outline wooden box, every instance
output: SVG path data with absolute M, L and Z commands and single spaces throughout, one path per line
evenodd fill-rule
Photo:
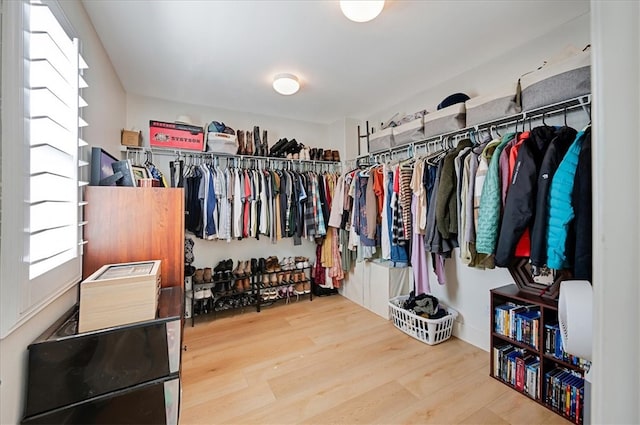
M 160 260 L 147 261 L 104 265 L 80 284 L 79 320 L 78 327 L 79 332 L 84 332 L 137 322 L 155 319 L 157 311 L 159 290 L 161 285 Z

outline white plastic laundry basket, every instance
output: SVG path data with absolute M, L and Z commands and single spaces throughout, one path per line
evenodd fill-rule
M 390 317 L 396 327 L 405 333 L 429 345 L 436 345 L 450 338 L 452 331 L 454 322 L 458 315 L 458 312 L 440 302 L 439 305 L 450 313 L 448 315 L 438 319 L 427 319 L 412 313 L 402 308 L 403 303 L 408 299 L 408 296 L 404 295 L 393 298 L 389 300 Z

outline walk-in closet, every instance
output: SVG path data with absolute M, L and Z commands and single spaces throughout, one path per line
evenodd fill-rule
M 455 1 L 167 1 L 0 0 L 1 91 L 0 424 L 250 424 L 427 424 L 573 424 L 640 423 L 638 272 L 640 229 L 640 150 L 634 136 L 640 132 L 640 4 L 626 0 Z

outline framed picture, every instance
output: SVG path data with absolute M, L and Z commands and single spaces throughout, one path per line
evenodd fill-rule
M 139 186 L 139 181 L 142 179 L 147 179 L 149 178 L 149 174 L 147 168 L 143 166 L 133 165 L 132 166 L 132 171 L 136 181 L 136 186 Z
M 512 262 L 508 269 L 518 287 L 522 291 L 546 298 L 557 299 L 559 295 L 559 289 L 561 281 L 572 278 L 570 274 L 567 270 L 555 271 L 544 267 L 539 269 L 535 275 L 532 267 L 527 257 L 517 257 Z

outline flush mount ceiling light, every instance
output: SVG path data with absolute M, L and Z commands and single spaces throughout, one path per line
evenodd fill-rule
M 275 91 L 283 95 L 290 95 L 295 94 L 299 90 L 300 86 L 299 80 L 295 75 L 286 73 L 282 73 L 275 76 L 272 84 Z
M 355 22 L 367 22 L 372 20 L 380 14 L 384 6 L 384 0 L 340 0 L 340 7 L 344 15 L 349 19 Z

